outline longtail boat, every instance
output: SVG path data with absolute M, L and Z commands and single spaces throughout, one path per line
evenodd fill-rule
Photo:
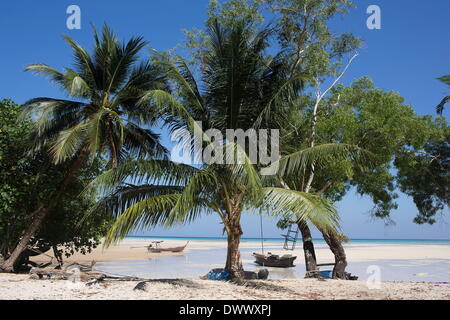
M 280 256 L 271 254 L 265 255 L 256 253 L 252 253 L 256 260 L 255 263 L 262 266 L 270 267 L 287 268 L 294 267 L 294 262 L 297 257 L 296 256 L 288 255 Z
M 153 253 L 168 252 L 174 252 L 174 253 L 178 252 L 182 252 L 186 248 L 189 243 L 189 240 L 186 244 L 186 245 L 178 247 L 170 247 L 168 248 L 160 247 L 160 243 L 162 242 L 159 242 L 152 244 L 147 247 L 148 251 Z

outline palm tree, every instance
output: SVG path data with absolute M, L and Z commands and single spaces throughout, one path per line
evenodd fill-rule
M 225 267 L 234 277 L 243 277 L 243 269 L 239 248 L 240 238 L 243 234 L 240 223 L 243 212 L 247 209 L 257 209 L 270 212 L 275 215 L 300 221 L 310 219 L 325 230 L 335 231 L 338 223 L 336 212 L 331 204 L 319 196 L 293 190 L 287 190 L 276 186 L 276 177 L 263 179 L 259 172 L 260 166 L 252 164 L 248 156 L 248 149 L 231 141 L 212 142 L 205 133 L 205 147 L 222 148 L 231 148 L 245 159 L 242 164 L 225 165 L 221 164 L 203 165 L 198 168 L 163 160 L 131 161 L 112 169 L 95 179 L 91 186 L 100 188 L 101 192 L 108 194 L 93 210 L 110 210 L 117 216 L 117 220 L 107 236 L 106 245 L 123 238 L 133 229 L 147 228 L 160 224 L 168 227 L 189 222 L 197 218 L 203 213 L 217 213 L 227 234 L 228 246 Z M 160 62 L 177 87 L 177 98 L 162 90 L 151 91 L 142 99 L 154 101 L 166 118 L 171 128 L 185 127 L 191 131 L 200 130 L 194 120 L 202 120 L 203 132 L 210 128 L 215 128 L 225 133 L 227 129 L 249 129 L 256 123 L 269 123 L 264 115 L 268 109 L 274 109 L 274 101 L 284 99 L 295 90 L 291 87 L 296 84 L 291 81 L 287 84 L 282 56 L 267 57 L 264 53 L 269 33 L 268 29 L 257 33 L 245 23 L 225 28 L 213 21 L 210 26 L 208 36 L 210 47 L 203 59 L 201 71 L 202 85 L 198 83 L 184 61 L 178 58 L 175 64 L 163 56 Z M 313 162 L 319 164 L 322 158 L 344 153 L 348 154 L 348 146 L 328 145 L 304 150 L 279 160 L 280 175 L 300 170 Z
M 203 214 L 217 213 L 224 226 L 228 243 L 225 269 L 238 278 L 243 276 L 243 268 L 239 248 L 242 232 L 240 220 L 244 210 L 258 209 L 275 216 L 298 221 L 311 220 L 325 231 L 336 232 L 338 225 L 338 217 L 333 205 L 320 196 L 297 191 L 263 185 L 261 177 L 245 154 L 245 163 L 241 165 L 211 165 L 198 168 L 184 164 L 174 163 L 168 160 L 137 160 L 129 161 L 100 175 L 91 183 L 90 187 L 108 195 L 96 204 L 92 212 L 106 211 L 115 213 L 117 220 L 106 236 L 105 247 L 122 239 L 132 230 L 138 231 L 160 225 L 167 227 L 188 223 L 198 218 Z M 317 146 L 316 149 L 305 150 L 287 158 L 280 159 L 281 167 L 296 170 L 312 160 L 318 161 L 322 152 Z M 333 148 L 342 153 L 345 147 L 337 146 L 326 146 L 328 156 Z
M 446 104 L 449 102 L 450 102 L 450 96 L 446 96 L 437 107 L 437 112 L 440 116 L 443 113 L 445 105 Z M 439 78 L 437 79 L 445 84 L 447 84 L 450 88 L 450 75 L 446 75 Z
M 56 206 L 66 187 L 89 157 L 102 156 L 106 154 L 109 159 L 109 166 L 113 168 L 126 158 L 135 156 L 140 157 L 148 156 L 161 157 L 166 154 L 165 148 L 159 144 L 159 135 L 143 126 L 153 124 L 157 119 L 149 103 L 144 103 L 141 99 L 150 90 L 166 90 L 167 85 L 159 67 L 148 62 L 138 63 L 139 53 L 147 44 L 142 37 L 134 37 L 126 43 L 121 43 L 109 27 L 105 25 L 100 38 L 94 28 L 95 45 L 92 54 L 69 37 L 63 37 L 73 50 L 75 69 L 65 68 L 64 73 L 44 64 L 35 64 L 27 66 L 25 71 L 31 71 L 37 74 L 46 76 L 60 87 L 72 100 L 56 99 L 44 97 L 36 98 L 26 102 L 24 116 L 31 116 L 35 121 L 35 129 L 32 139 L 32 151 L 38 151 L 44 149 L 49 149 L 56 164 L 72 159 L 72 165 L 50 203 L 41 202 L 32 214 L 33 220 L 13 252 L 0 268 L 6 271 L 12 271 L 15 262 L 51 210 Z

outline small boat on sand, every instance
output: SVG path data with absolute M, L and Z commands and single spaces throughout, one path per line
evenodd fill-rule
M 256 260 L 255 263 L 259 264 L 259 265 L 268 267 L 287 268 L 294 267 L 294 262 L 297 257 L 296 256 L 288 255 L 284 255 L 280 257 L 280 256 L 269 253 L 266 255 L 256 253 L 252 253 Z
M 186 245 L 178 247 L 170 247 L 168 248 L 160 247 L 160 243 L 162 243 L 162 241 L 157 241 L 159 242 L 154 242 L 147 247 L 148 251 L 153 253 L 170 252 L 174 252 L 174 253 L 178 252 L 182 252 L 186 248 L 189 243 L 189 240 L 186 244 Z

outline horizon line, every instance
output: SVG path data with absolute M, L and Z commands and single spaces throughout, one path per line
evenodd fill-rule
M 135 235 L 129 235 L 124 238 L 173 238 L 184 239 L 188 238 L 195 239 L 226 239 L 226 236 L 221 237 L 219 236 L 157 236 Z M 407 241 L 450 241 L 450 239 L 420 239 L 398 238 L 347 238 L 350 240 L 375 240 L 396 241 L 400 240 Z M 262 238 L 258 237 L 242 237 L 243 240 L 248 239 L 254 239 L 263 240 L 272 239 L 270 240 L 278 239 L 284 241 L 284 237 L 266 237 Z M 322 238 L 313 238 L 313 240 L 325 240 Z M 301 236 L 298 240 L 301 241 Z

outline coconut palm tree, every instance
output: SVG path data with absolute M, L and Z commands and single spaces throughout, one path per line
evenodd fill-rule
M 247 210 L 260 210 L 274 216 L 297 221 L 312 221 L 323 229 L 334 233 L 338 228 L 338 216 L 332 204 L 323 198 L 314 194 L 263 185 L 262 178 L 247 156 L 242 155 L 246 159 L 242 165 L 205 165 L 199 168 L 166 160 L 150 160 L 128 161 L 116 168 L 109 170 L 98 177 L 91 183 L 90 187 L 108 195 L 96 204 L 92 212 L 104 211 L 113 212 L 118 218 L 106 237 L 106 246 L 124 238 L 132 230 L 139 231 L 159 225 L 170 227 L 191 222 L 205 214 L 217 213 L 224 226 L 228 243 L 225 269 L 231 273 L 233 277 L 243 277 L 243 268 L 239 247 L 242 231 L 240 223 L 242 214 Z M 321 157 L 322 150 L 318 147 L 295 154 L 290 158 L 279 159 L 283 168 L 300 168 L 312 159 L 317 162 Z M 328 156 L 333 148 L 336 154 L 344 152 L 345 146 L 326 146 Z
M 437 107 L 437 112 L 440 116 L 443 113 L 445 105 L 446 104 L 449 102 L 450 102 L 450 96 L 446 96 Z M 447 84 L 450 88 L 450 75 L 446 75 L 439 78 L 437 79 L 445 84 Z
M 267 29 L 257 32 L 244 23 L 225 28 L 213 20 L 208 33 L 209 47 L 202 60 L 201 76 L 202 84 L 198 83 L 184 61 L 178 58 L 174 63 L 165 56 L 159 60 L 177 89 L 177 97 L 159 89 L 149 92 L 142 100 L 153 101 L 159 108 L 172 129 L 187 128 L 190 132 L 201 131 L 205 142 L 202 148 L 229 149 L 241 155 L 244 162 L 231 164 L 202 164 L 198 168 L 163 160 L 130 161 L 101 175 L 91 185 L 107 195 L 93 210 L 112 210 L 118 219 L 106 237 L 106 246 L 122 238 L 134 229 L 147 228 L 160 224 L 167 227 L 192 221 L 203 214 L 217 213 L 227 234 L 228 246 L 225 268 L 235 277 L 243 277 L 243 269 L 239 248 L 240 238 L 243 233 L 240 225 L 242 213 L 250 209 L 259 209 L 281 217 L 288 217 L 297 221 L 310 219 L 325 230 L 336 231 L 338 222 L 336 212 L 331 204 L 317 195 L 277 187 L 276 177 L 263 179 L 260 173 L 261 166 L 250 163 L 248 148 L 226 140 L 214 141 L 204 132 L 213 127 L 224 133 L 229 129 L 248 129 L 259 123 L 268 126 L 275 123 L 276 117 L 268 119 L 264 116 L 268 109 L 275 109 L 281 115 L 284 103 L 299 84 L 287 79 L 282 54 L 269 58 L 264 52 L 269 34 Z M 318 167 L 321 159 L 349 153 L 350 147 L 341 145 L 327 145 L 303 150 L 279 160 L 280 175 L 289 174 L 311 165 L 312 160 Z M 202 129 L 197 124 L 197 120 L 202 120 Z
M 150 90 L 166 90 L 167 85 L 159 67 L 147 62 L 138 63 L 140 51 L 148 44 L 142 37 L 134 37 L 126 43 L 120 42 L 110 28 L 105 25 L 99 37 L 94 27 L 94 50 L 90 53 L 70 37 L 63 37 L 72 48 L 75 68 L 65 68 L 64 73 L 44 64 L 29 65 L 25 70 L 46 76 L 60 87 L 71 100 L 57 99 L 42 97 L 33 99 L 24 104 L 24 116 L 31 116 L 35 121 L 35 129 L 32 139 L 32 151 L 48 149 L 52 155 L 55 163 L 60 163 L 71 159 L 73 163 L 59 189 L 49 204 L 42 201 L 32 214 L 33 220 L 21 239 L 17 247 L 0 268 L 6 271 L 12 271 L 15 262 L 50 211 L 55 207 L 68 184 L 88 158 L 106 155 L 109 160 L 109 167 L 117 167 L 120 162 L 129 157 L 142 157 L 146 156 L 161 157 L 165 155 L 166 151 L 159 142 L 159 135 L 145 127 L 154 123 L 157 119 L 149 104 L 140 100 Z

